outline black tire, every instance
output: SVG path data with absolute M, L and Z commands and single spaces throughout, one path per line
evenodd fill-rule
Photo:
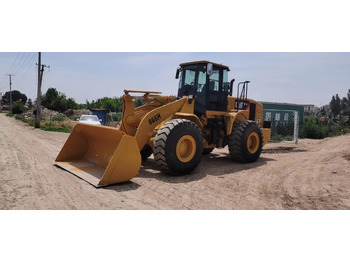
M 213 148 L 204 148 L 202 154 L 204 155 L 208 155 L 215 149 Z
M 261 129 L 259 125 L 253 121 L 249 120 L 236 124 L 233 131 L 229 137 L 228 143 L 230 155 L 231 159 L 238 162 L 244 163 L 248 163 L 255 162 L 259 158 L 262 151 L 263 141 L 263 137 Z
M 153 151 L 153 150 L 149 145 L 145 145 L 143 149 L 142 149 L 140 153 L 141 153 L 142 161 L 146 161 L 148 158 L 149 157 L 152 155 Z
M 201 131 L 197 125 L 189 120 L 181 119 L 175 119 L 168 122 L 157 131 L 154 142 L 154 147 L 153 152 L 156 163 L 163 169 L 175 175 L 187 174 L 196 168 L 199 163 L 200 163 L 203 149 L 203 139 Z

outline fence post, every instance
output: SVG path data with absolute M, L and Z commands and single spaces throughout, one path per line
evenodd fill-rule
M 299 120 L 298 111 L 294 111 L 294 140 L 295 144 L 298 144 L 298 140 L 299 128 Z

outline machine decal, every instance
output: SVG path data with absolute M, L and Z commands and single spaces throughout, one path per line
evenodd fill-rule
M 148 118 L 148 123 L 151 125 L 160 120 L 161 118 L 161 116 L 159 112 L 158 114 L 154 116 L 149 119 Z

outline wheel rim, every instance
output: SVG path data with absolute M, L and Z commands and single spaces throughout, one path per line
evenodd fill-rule
M 184 163 L 191 161 L 191 160 L 195 154 L 196 150 L 196 144 L 195 140 L 192 136 L 188 135 L 184 135 L 186 136 L 181 137 L 177 144 L 176 149 L 177 158 L 182 162 L 186 162 Z
M 253 154 L 256 153 L 259 147 L 259 136 L 256 132 L 252 132 L 249 136 L 247 142 L 247 148 L 249 152 L 249 153 Z

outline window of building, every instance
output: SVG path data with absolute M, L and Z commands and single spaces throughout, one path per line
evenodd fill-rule
M 280 121 L 280 113 L 276 113 L 275 116 L 275 121 Z
M 271 121 L 271 112 L 266 112 L 265 119 L 267 121 Z

